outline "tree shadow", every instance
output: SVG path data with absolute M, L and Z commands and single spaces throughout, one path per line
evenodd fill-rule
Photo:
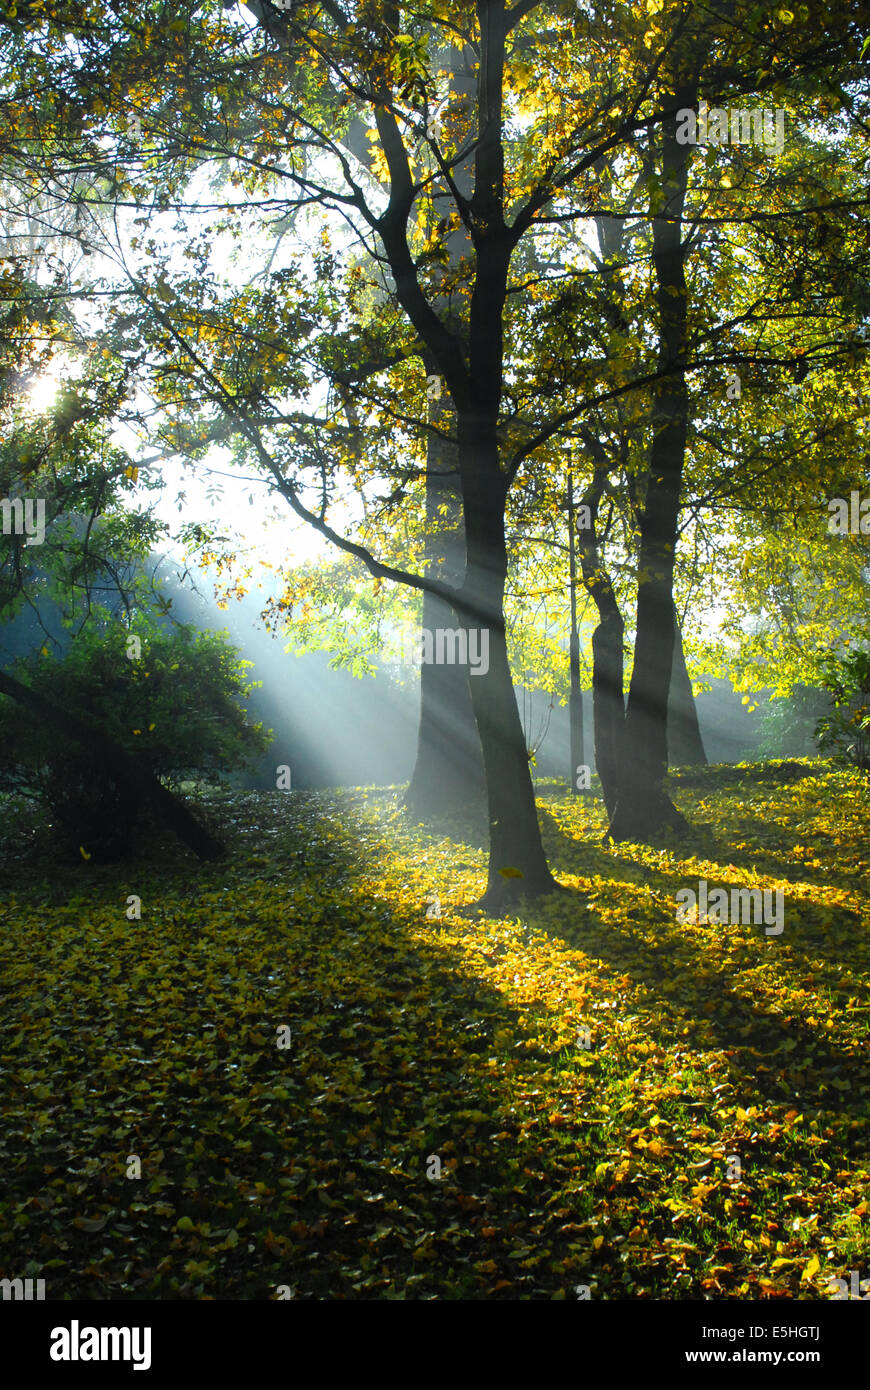
M 423 939 L 424 902 L 397 908 L 371 888 L 383 869 L 384 837 L 347 810 L 347 801 L 311 793 L 248 794 L 214 799 L 210 812 L 227 838 L 228 856 L 220 865 L 166 864 L 163 844 L 143 845 L 134 883 L 144 905 L 143 924 L 112 935 L 106 989 L 83 990 L 62 966 L 74 938 L 80 954 L 131 885 L 112 865 L 56 884 L 55 904 L 73 887 L 84 911 L 70 935 L 35 939 L 27 973 L 4 991 L 8 1022 L 32 1021 L 49 981 L 52 1010 L 64 1017 L 64 1047 L 59 1054 L 52 1028 L 23 1039 L 29 1081 L 15 1085 L 7 1114 L 26 1135 L 8 1177 L 6 1200 L 30 1215 L 15 1239 L 20 1264 L 52 1262 L 52 1283 L 64 1299 L 267 1298 L 287 1282 L 300 1298 L 548 1296 L 571 1285 L 569 1273 L 550 1274 L 547 1292 L 510 1252 L 527 1238 L 531 1193 L 540 1197 L 559 1170 L 540 1171 L 539 1142 L 513 1104 L 512 1064 L 495 1065 L 496 1035 L 508 1032 L 520 1048 L 535 1032 L 498 989 L 480 979 L 433 921 Z M 142 1160 L 144 1182 L 128 1182 L 115 1135 L 123 1130 L 125 1148 Z M 576 1260 L 575 1236 L 552 1233 L 553 1260 Z M 587 1195 L 573 1204 L 578 1219 L 592 1214 L 594 1199 Z M 226 1232 L 244 1232 L 232 1253 L 221 1245 Z M 78 1175 L 67 1184 L 49 1179 L 59 1166 Z M 283 1026 L 291 1033 L 286 1054 L 275 1046 Z M 9 1060 L 16 1077 L 23 1062 L 12 1047 Z M 146 928 L 148 972 L 140 970 Z M 123 1037 L 123 1066 L 114 1060 Z M 542 1060 L 523 1051 L 528 1066 Z
M 823 1107 L 834 1082 L 850 1077 L 852 1087 L 870 1086 L 870 1066 L 862 1054 L 832 1046 L 825 1036 L 823 1016 L 811 1032 L 801 1018 L 783 1016 L 740 991 L 741 966 L 714 960 L 700 928 L 676 923 L 676 890 L 697 884 L 697 876 L 656 873 L 609 854 L 595 843 L 575 840 L 542 809 L 548 849 L 558 870 L 618 885 L 626 926 L 603 921 L 588 902 L 588 889 L 576 892 L 576 926 L 566 932 L 565 940 L 633 978 L 671 1021 L 670 1037 L 687 1036 L 698 1049 L 714 1047 L 728 1053 L 732 1072 L 747 1105 L 764 1098 Z M 842 949 L 859 918 L 852 914 L 809 935 L 804 923 L 801 936 L 768 938 L 769 949 L 776 950 L 783 983 L 802 992 L 810 968 L 812 986 L 843 992 L 842 960 L 849 954 Z M 846 986 L 857 1007 L 870 1006 L 870 988 L 850 980 Z M 678 973 L 680 980 L 679 1004 L 661 995 L 661 986 Z M 649 940 L 651 897 L 664 911 L 654 922 L 655 940 Z M 764 927 L 732 928 L 722 925 L 721 932 L 764 932 Z M 708 881 L 730 886 L 725 872 Z M 633 913 L 639 927 L 630 926 Z M 753 938 L 739 937 L 748 946 Z M 821 1001 L 816 1012 L 826 1013 Z
M 793 895 L 784 888 L 785 932 L 799 920 L 800 936 L 793 933 L 785 938 L 791 953 L 826 973 L 818 982 L 840 989 L 842 960 L 848 958 L 850 937 L 861 928 L 861 910 L 840 904 L 835 909 L 825 902 L 824 889 L 842 880 L 854 892 L 855 877 L 833 876 L 823 884 L 798 875 L 798 867 L 774 855 L 767 857 L 748 850 L 741 855 L 732 844 L 711 833 L 668 837 L 667 848 L 674 854 L 685 853 L 693 858 L 710 861 L 710 867 L 670 874 L 633 859 L 626 851 L 569 833 L 545 807 L 538 809 L 545 849 L 554 871 L 646 886 L 651 891 L 671 898 L 675 910 L 677 889 L 697 886 L 699 878 L 706 878 L 710 887 L 744 887 L 729 870 L 742 868 L 751 870 L 762 888 L 765 875 L 776 881 L 793 882 Z
M 66 969 L 72 943 L 82 950 L 130 885 L 106 866 L 93 876 L 88 907 L 55 938 L 37 935 L 30 945 L 30 972 L 5 991 L 11 1029 L 35 1013 L 47 979 L 54 982 L 48 1009 L 65 1019 L 65 1048 L 59 1052 L 48 1028 L 43 1046 L 25 1051 L 34 1089 L 51 1086 L 50 1105 L 27 1090 L 13 1098 L 16 1130 L 26 1134 L 8 1183 L 14 1203 L 28 1203 L 21 1261 L 56 1259 L 55 1278 L 67 1298 L 269 1298 L 280 1283 L 306 1299 L 570 1297 L 573 1282 L 600 1278 L 610 1296 L 620 1296 L 625 1269 L 614 1249 L 592 1245 L 604 1213 L 615 1241 L 628 1238 L 637 1210 L 595 1174 L 609 1146 L 620 1146 L 629 1122 L 609 1114 L 611 1083 L 629 1094 L 636 1061 L 611 1048 L 597 1060 L 604 1074 L 584 1071 L 576 1049 L 564 1060 L 562 1093 L 553 1078 L 558 1058 L 541 1040 L 552 1005 L 509 1001 L 501 975 L 510 924 L 429 921 L 414 879 L 399 901 L 379 890 L 388 842 L 346 795 L 271 793 L 232 798 L 212 808 L 229 845 L 222 865 L 167 864 L 162 848 L 137 868 L 150 917 L 125 940 L 113 932 L 104 989 L 84 990 Z M 598 846 L 583 846 L 584 863 L 624 872 L 625 920 L 616 931 L 577 895 L 573 929 L 569 896 L 560 898 L 558 932 L 535 903 L 522 912 L 559 967 L 565 938 L 600 967 L 602 982 L 631 984 L 625 1007 L 645 1010 L 642 1032 L 661 1047 L 726 1050 L 736 1092 L 747 1106 L 755 1098 L 829 1106 L 817 1083 L 851 1062 L 851 1054 L 811 1044 L 800 1024 L 739 995 L 739 970 L 712 970 L 697 942 L 672 927 L 652 944 L 642 933 L 649 888 Z M 149 1186 L 126 1182 L 115 1136 L 121 1125 L 130 1151 L 141 1153 Z M 674 1297 L 668 1269 L 651 1262 L 640 1277 L 645 1296 Z M 685 963 L 678 995 L 662 994 L 662 976 L 674 960 Z M 89 1235 L 74 1223 L 113 1210 L 105 1230 Z M 45 1169 L 79 1169 L 75 1183 L 50 1186 Z M 286 1024 L 293 1034 L 287 1053 L 276 1051 L 275 1029 Z M 757 1161 L 775 1161 L 761 1136 L 751 1142 Z M 692 1277 L 701 1280 L 706 1256 L 699 1238 Z M 241 1233 L 232 1252 L 222 1246 L 226 1231 Z M 558 983 L 570 987 L 572 966 L 567 958 Z M 195 1229 L 178 1233 L 181 1214 Z M 426 1175 L 438 1158 L 441 1178 Z

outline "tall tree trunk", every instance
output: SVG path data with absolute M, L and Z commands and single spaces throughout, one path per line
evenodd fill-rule
M 481 745 L 486 780 L 490 841 L 488 884 L 481 906 L 494 911 L 523 896 L 534 896 L 559 888 L 549 871 L 542 846 L 527 751 L 508 660 L 504 610 L 506 576 L 505 507 L 509 479 L 499 464 L 499 417 L 503 388 L 503 320 L 510 256 L 518 234 L 504 217 L 504 154 L 501 137 L 505 43 L 511 20 L 503 5 L 477 5 L 479 43 L 471 56 L 475 66 L 471 101 L 456 148 L 466 148 L 474 172 L 472 197 L 463 201 L 462 220 L 473 240 L 472 290 L 456 308 L 467 333 L 451 331 L 432 308 L 422 288 L 406 236 L 413 197 L 412 181 L 395 117 L 383 106 L 374 114 L 391 174 L 391 200 L 376 224 L 403 309 L 444 373 L 456 410 L 458 454 L 466 543 L 466 564 L 463 583 L 452 602 L 466 633 L 474 626 L 487 634 L 488 664 L 469 676 L 469 687 Z
M 416 762 L 404 803 L 410 814 L 421 819 L 482 812 L 485 805 L 485 781 L 480 741 L 474 717 L 467 667 L 457 664 L 422 664 L 420 668 L 420 710 Z M 465 562 L 464 526 L 457 473 L 458 466 L 456 445 L 431 435 L 427 447 L 426 502 L 427 538 L 427 575 L 450 584 L 461 585 Z M 422 627 L 433 633 L 439 628 L 457 628 L 459 620 L 455 611 L 439 597 L 425 592 L 422 607 Z M 451 412 L 444 408 L 432 412 L 436 422 L 446 429 Z
M 215 859 L 224 853 L 223 846 L 199 822 L 184 803 L 166 788 L 125 749 L 112 738 L 104 733 L 92 720 L 55 705 L 41 694 L 5 672 L 0 672 L 0 693 L 7 695 L 23 707 L 26 711 L 75 741 L 92 749 L 99 760 L 125 779 L 134 796 L 141 802 L 149 805 L 159 820 L 167 826 L 203 860 Z
M 688 419 L 688 398 L 685 379 L 687 302 L 682 221 L 688 171 L 688 147 L 677 144 L 675 117 L 664 122 L 662 141 L 662 205 L 652 224 L 654 268 L 660 319 L 659 342 L 660 379 L 654 394 L 653 429 L 645 502 L 641 522 L 636 638 L 625 728 L 626 736 L 617 803 L 607 833 L 614 840 L 648 841 L 666 827 L 686 824 L 664 788 L 667 769 L 667 714 L 674 644 L 673 575 Z M 696 88 L 685 88 L 675 94 L 674 109 L 694 106 Z
M 612 816 L 616 805 L 625 725 L 623 645 L 624 639 L 624 622 L 609 586 L 600 591 L 597 599 L 600 619 L 592 638 L 593 672 L 593 710 L 596 768 L 601 784 L 608 817 Z
M 483 812 L 486 798 L 483 760 L 470 692 L 468 670 L 460 665 L 427 663 L 421 666 L 420 709 L 416 760 L 405 801 L 409 813 L 422 819 Z M 426 470 L 427 576 L 460 587 L 465 570 L 464 522 L 456 443 L 442 436 L 455 431 L 455 416 L 449 396 L 441 393 L 429 406 L 429 421 L 444 433 L 428 437 Z M 447 48 L 441 58 L 450 75 L 449 102 L 453 120 L 471 121 L 475 96 L 474 55 Z M 440 598 L 427 592 L 423 597 L 422 627 L 433 633 L 439 628 L 456 628 L 459 620 L 454 610 Z M 443 239 L 448 254 L 447 273 L 455 273 L 472 248 L 467 229 L 459 222 Z M 473 191 L 473 160 L 464 160 L 452 168 L 452 180 L 463 196 L 470 197 Z M 449 294 L 437 296 L 436 302 L 455 332 L 461 332 L 461 319 Z M 444 184 L 440 196 L 446 218 L 453 208 L 452 191 Z M 437 364 L 429 353 L 423 355 L 427 374 L 437 374 Z M 439 208 L 439 194 L 433 194 L 433 208 Z
M 608 817 L 612 816 L 617 800 L 625 720 L 624 691 L 624 623 L 609 576 L 603 565 L 599 549 L 598 522 L 599 503 L 607 477 L 606 461 L 594 470 L 593 478 L 582 499 L 590 512 L 590 525 L 577 532 L 583 584 L 596 605 L 599 621 L 592 638 L 593 671 L 592 678 L 595 759 Z
M 696 705 L 687 669 L 678 614 L 675 604 L 673 610 L 674 632 L 674 647 L 668 709 L 667 741 L 669 766 L 707 765 L 707 759 L 700 731 Z
M 479 906 L 497 912 L 522 897 L 534 897 L 560 888 L 550 872 L 542 845 L 526 742 L 513 685 L 507 651 L 504 600 L 507 566 L 505 535 L 506 481 L 499 467 L 495 416 L 488 420 L 459 413 L 458 426 L 466 527 L 467 567 L 459 608 L 467 629 L 478 624 L 489 632 L 489 661 L 487 673 L 468 678 L 485 770 L 490 840 L 487 890 Z

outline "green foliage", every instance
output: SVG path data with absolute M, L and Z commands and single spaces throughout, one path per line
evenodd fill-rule
M 756 750 L 758 756 L 765 759 L 809 756 L 814 748 L 814 733 L 819 720 L 830 710 L 830 698 L 824 693 L 806 685 L 797 685 L 788 697 L 772 698 L 760 709 Z
M 822 684 L 830 693 L 834 706 L 830 714 L 818 721 L 816 735 L 821 750 L 827 752 L 837 761 L 870 771 L 870 650 L 857 650 L 841 657 L 831 654 L 822 665 Z
M 222 635 L 180 627 L 152 633 L 144 640 L 141 659 L 128 658 L 127 635 L 122 629 L 111 634 L 90 628 L 78 636 L 65 656 L 57 660 L 44 652 L 20 663 L 19 678 L 55 705 L 85 715 L 167 785 L 196 777 L 218 782 L 225 773 L 250 763 L 269 744 L 261 725 L 248 722 L 243 702 L 249 690 L 242 675 L 245 665 Z M 69 840 L 104 858 L 127 851 L 140 812 L 135 796 L 106 755 L 65 739 L 37 713 L 30 713 L 18 701 L 0 698 L 0 789 L 32 796 L 49 808 Z

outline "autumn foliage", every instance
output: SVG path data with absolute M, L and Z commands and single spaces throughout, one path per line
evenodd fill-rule
M 1 1045 L 8 1074 L 0 1149 L 9 1178 L 0 1227 L 0 1263 L 34 1261 L 73 1298 L 271 1298 L 282 1284 L 303 1299 L 574 1299 L 579 1284 L 601 1299 L 820 1299 L 832 1296 L 830 1279 L 867 1266 L 867 1151 L 861 1140 L 870 1090 L 865 1040 L 870 960 L 866 930 L 868 792 L 857 774 L 804 764 L 804 777 L 760 765 L 705 769 L 673 794 L 707 828 L 678 849 L 602 850 L 603 806 L 546 790 L 539 801 L 548 853 L 571 893 L 499 919 L 457 911 L 486 874 L 485 856 L 474 844 L 409 832 L 390 793 L 250 794 L 211 801 L 233 850 L 223 868 L 198 868 L 156 846 L 139 863 L 143 920 L 132 929 L 111 868 L 44 877 L 22 826 L 3 848 L 25 854 L 33 874 L 12 886 L 7 857 L 0 962 L 8 992 Z M 675 924 L 674 888 L 698 876 L 785 889 L 787 929 L 775 940 L 754 927 Z M 141 1182 L 125 1177 L 128 1154 L 141 1156 Z M 424 900 L 438 890 L 442 915 L 427 918 Z M 432 1155 L 441 1161 L 441 1179 L 426 1177 Z M 278 1029 L 290 1028 L 290 1048 L 277 1049 Z

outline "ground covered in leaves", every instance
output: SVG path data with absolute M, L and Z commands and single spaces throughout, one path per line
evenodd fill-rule
M 695 830 L 658 848 L 604 847 L 601 800 L 539 787 L 545 843 L 556 876 L 572 890 L 497 920 L 460 912 L 483 888 L 485 855 L 468 830 L 438 837 L 404 821 L 397 792 L 210 793 L 204 807 L 230 847 L 225 862 L 204 867 L 164 840 L 143 839 L 137 859 L 122 866 L 50 862 L 44 832 L 19 809 L 0 846 L 0 1065 L 2 1069 L 0 1276 L 45 1278 L 48 1298 L 337 1299 L 575 1299 L 584 1284 L 594 1298 L 826 1298 L 855 1269 L 867 1292 L 870 916 L 867 782 L 823 764 L 708 768 L 674 779 L 674 796 Z M 785 890 L 785 927 L 778 938 L 753 925 L 677 924 L 673 894 L 698 882 Z M 128 895 L 141 897 L 141 921 L 127 920 Z

